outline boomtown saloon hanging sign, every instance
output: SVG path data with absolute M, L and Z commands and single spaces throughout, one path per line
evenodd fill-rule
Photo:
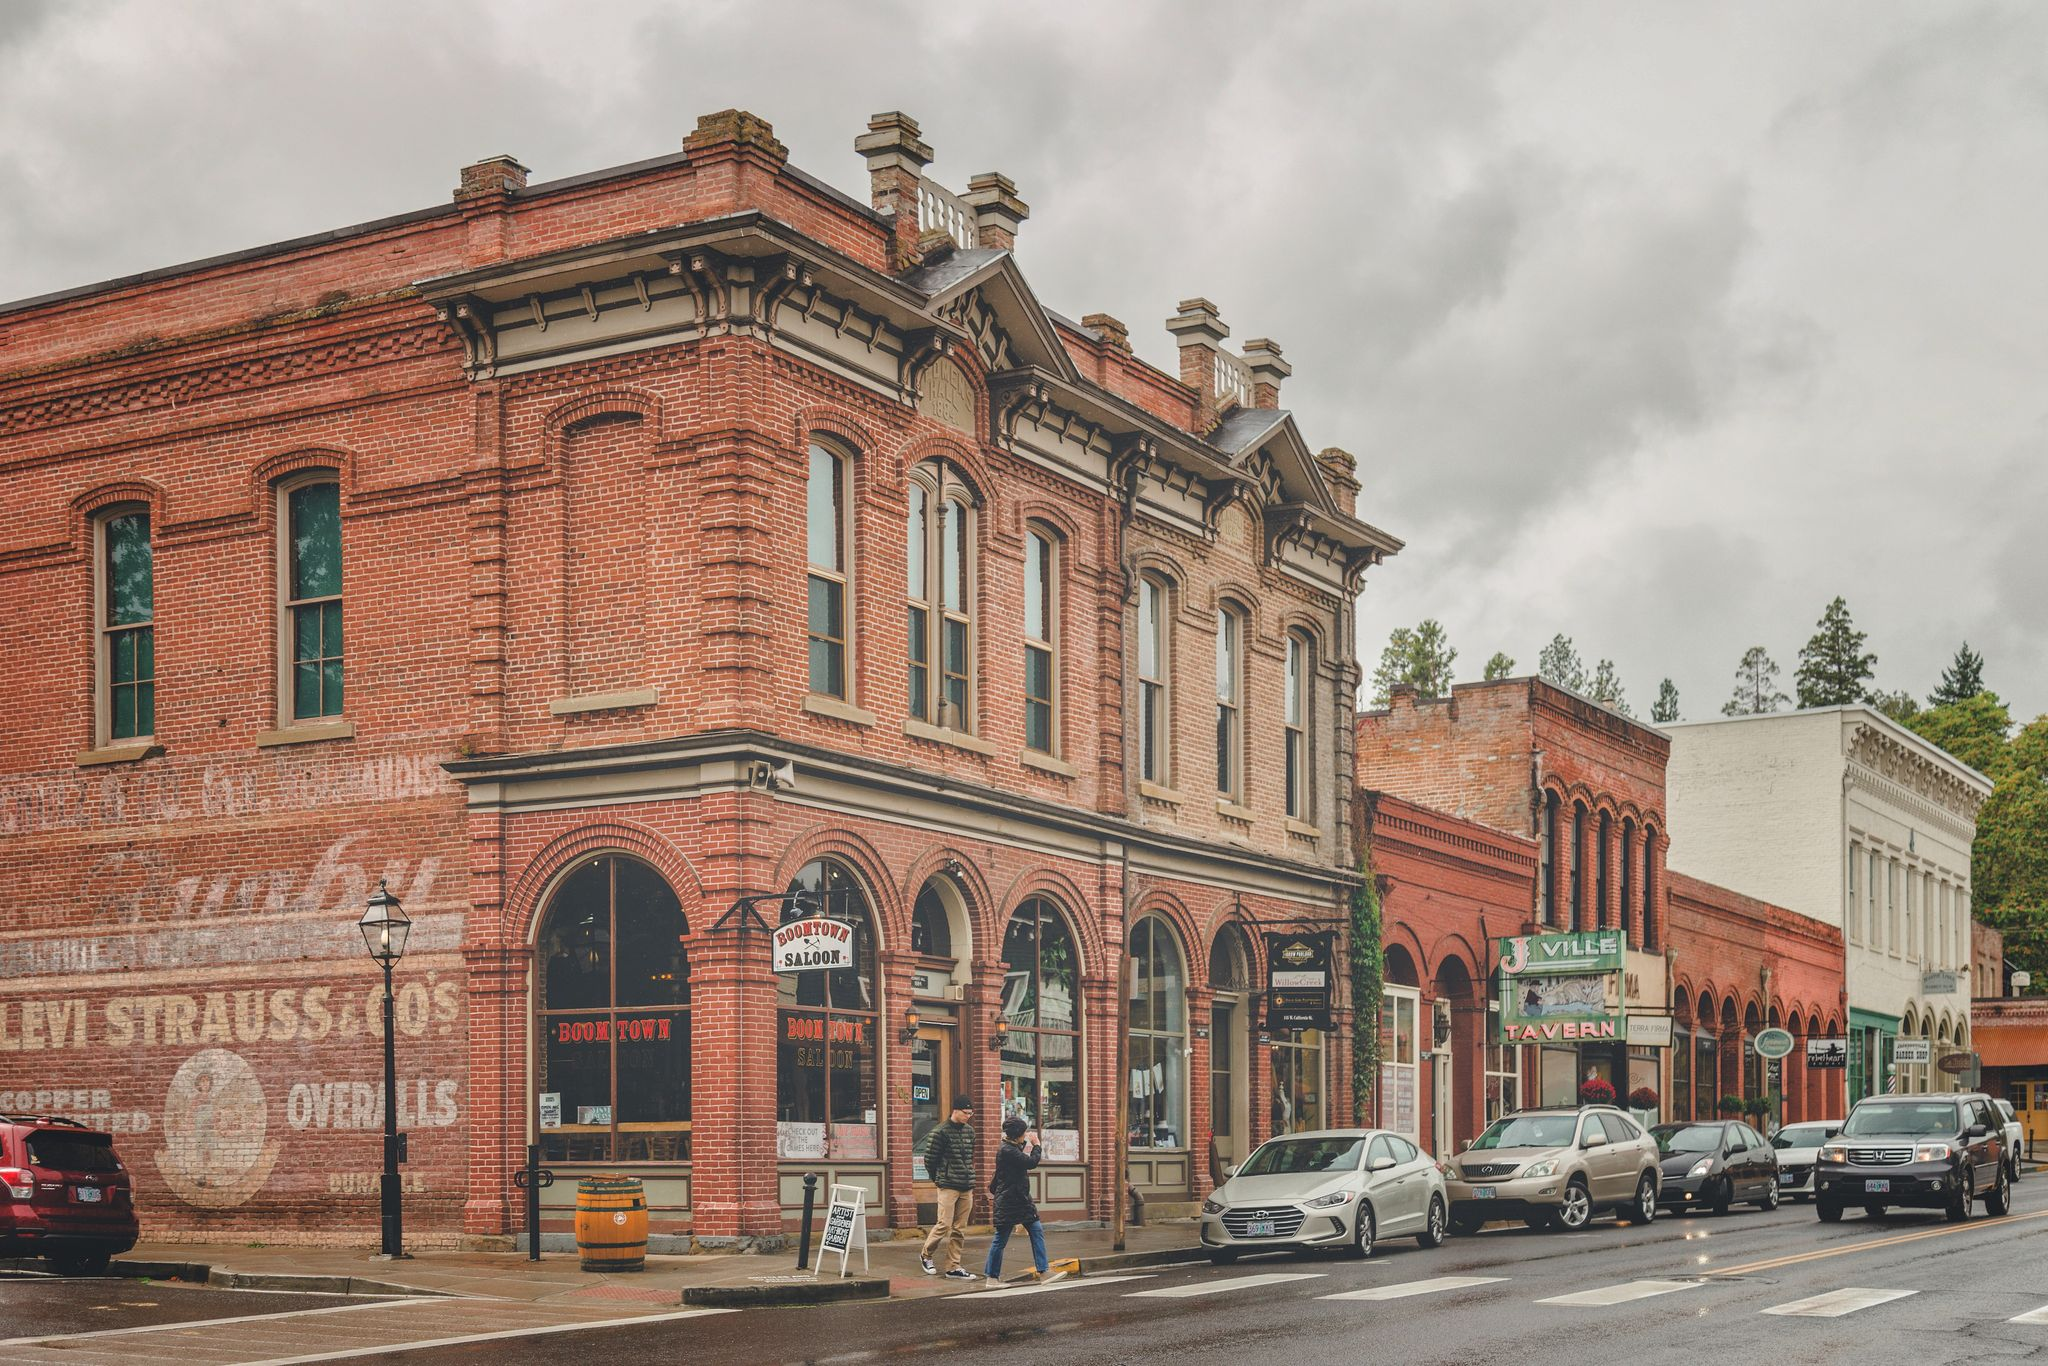
M 1332 965 L 1334 936 L 1331 932 L 1266 934 L 1267 957 L 1266 1028 L 1270 1030 L 1330 1029 L 1333 985 Z
M 1625 1036 L 1625 1016 L 1618 978 L 1624 967 L 1625 943 L 1619 930 L 1586 933 L 1505 937 L 1498 941 L 1501 1039 L 1510 1043 L 1621 1041 Z
M 777 927 L 773 936 L 773 970 L 778 974 L 820 970 L 845 969 L 855 967 L 853 936 L 856 928 L 848 922 L 822 917 L 807 917 L 787 922 Z

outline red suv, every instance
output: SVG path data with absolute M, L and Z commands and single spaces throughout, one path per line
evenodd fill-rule
M 103 1272 L 112 1256 L 131 1249 L 139 1237 L 130 1176 L 114 1151 L 112 1135 L 87 1129 L 76 1121 L 58 1118 L 0 1115 L 0 1256 L 42 1256 L 64 1275 L 88 1275 Z

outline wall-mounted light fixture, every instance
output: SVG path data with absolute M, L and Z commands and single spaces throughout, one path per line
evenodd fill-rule
M 904 1026 L 901 1032 L 900 1038 L 902 1042 L 907 1043 L 912 1042 L 917 1036 L 921 1018 L 920 1013 L 915 1005 L 911 1005 L 904 1011 Z
M 993 1030 L 991 1034 L 989 1047 L 992 1052 L 999 1052 L 1007 1045 L 1009 1034 L 1009 1027 L 1006 1020 L 999 1013 L 995 1019 Z

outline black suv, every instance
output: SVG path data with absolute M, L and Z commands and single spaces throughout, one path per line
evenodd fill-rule
M 1817 1210 L 1822 1222 L 1839 1221 L 1845 1207 L 1858 1203 L 1874 1218 L 1890 1207 L 1942 1209 L 1953 1223 L 1970 1218 L 1973 1201 L 1983 1199 L 1988 1214 L 2004 1216 L 2010 1209 L 2010 1189 L 2002 1125 L 1990 1098 L 1980 1093 L 1877 1096 L 1857 1103 L 1839 1134 L 1819 1148 L 1815 1172 Z

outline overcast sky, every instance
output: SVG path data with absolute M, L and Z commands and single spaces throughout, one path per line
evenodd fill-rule
M 1554 631 L 1617 663 L 1639 715 L 1668 674 L 1690 719 L 1717 714 L 1744 648 L 1763 643 L 1790 675 L 1827 599 L 1843 593 L 1879 656 L 1879 684 L 1925 694 L 1964 637 L 1988 657 L 1987 681 L 2028 717 L 2048 702 L 2048 5 L 2033 3 L 1561 3 L 933 5 L 837 4 L 75 3 L 0 0 L 0 298 L 16 298 L 446 201 L 462 163 L 508 151 L 549 179 L 674 150 L 699 114 L 737 104 L 767 117 L 803 168 L 864 198 L 865 169 L 850 147 L 872 111 L 900 108 L 920 119 L 943 183 L 1002 169 L 1033 208 L 1018 254 L 1042 299 L 1070 317 L 1103 310 L 1126 320 L 1141 355 L 1173 368 L 1164 320 L 1190 294 L 1215 299 L 1236 341 L 1270 335 L 1297 367 L 1282 396 L 1314 446 L 1343 445 L 1361 458 L 1361 514 L 1409 542 L 1366 586 L 1360 625 L 1368 668 L 1390 628 L 1434 615 L 1447 625 L 1466 679 L 1498 648 L 1529 670 Z

